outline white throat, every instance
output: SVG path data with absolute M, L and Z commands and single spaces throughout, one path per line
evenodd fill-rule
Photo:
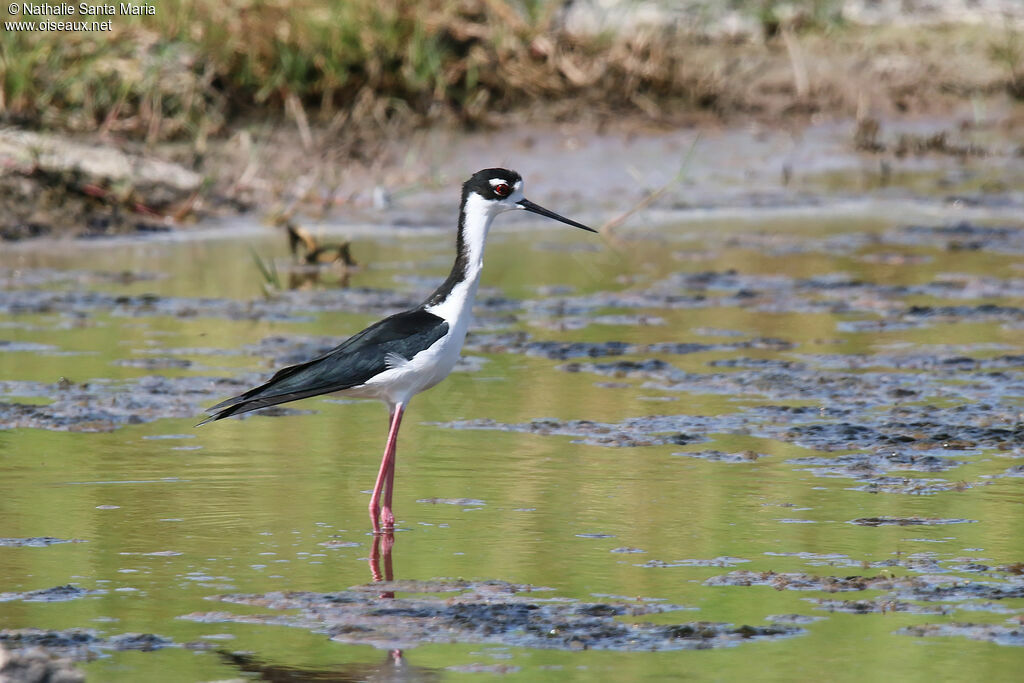
M 468 197 L 464 210 L 464 217 L 462 226 L 463 246 L 466 258 L 467 269 L 466 273 L 467 279 L 478 280 L 483 264 L 484 251 L 487 237 L 494 218 L 504 208 L 473 193 Z
M 463 333 L 469 321 L 483 266 L 483 259 L 487 236 L 494 217 L 505 208 L 486 200 L 474 193 L 470 194 L 463 209 L 462 221 L 460 226 L 459 253 L 451 275 L 446 283 L 450 288 L 440 299 L 436 298 L 426 306 L 426 310 L 445 319 L 452 326 L 458 325 Z

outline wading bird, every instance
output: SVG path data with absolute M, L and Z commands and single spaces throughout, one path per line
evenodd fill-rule
M 526 210 L 592 232 L 597 231 L 532 203 L 523 196 L 523 180 L 517 172 L 493 167 L 475 173 L 463 185 L 458 226 L 456 259 L 448 278 L 419 306 L 384 319 L 359 332 L 318 358 L 279 370 L 268 382 L 207 409 L 212 415 L 199 425 L 277 404 L 329 393 L 381 400 L 387 405 L 390 415 L 386 447 L 368 508 L 375 533 L 394 528 L 392 505 L 397 436 L 404 411 L 413 396 L 436 385 L 451 372 L 461 353 L 481 275 L 486 238 L 495 215 L 510 210 Z

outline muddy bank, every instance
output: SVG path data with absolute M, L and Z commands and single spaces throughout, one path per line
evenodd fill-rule
M 382 649 L 409 648 L 424 644 L 453 642 L 491 644 L 544 649 L 584 650 L 651 651 L 728 647 L 751 641 L 798 635 L 804 631 L 793 625 L 744 626 L 703 622 L 656 625 L 629 619 L 687 608 L 655 601 L 636 601 L 628 603 L 586 603 L 544 596 L 545 589 L 496 581 L 476 582 L 439 580 L 424 582 L 380 582 L 336 593 L 270 593 L 263 595 L 219 595 L 212 600 L 273 610 L 298 610 L 294 613 L 235 614 L 228 612 L 204 612 L 187 615 L 182 618 L 203 623 L 236 623 L 284 625 L 326 634 L 337 643 L 368 644 Z M 382 601 L 378 595 L 383 592 L 402 595 Z
M 1024 142 L 1020 101 L 1019 60 L 1012 35 L 997 36 L 978 27 L 958 26 L 941 30 L 849 27 L 715 38 L 690 33 L 664 51 L 651 36 L 623 44 L 614 57 L 630 66 L 605 78 L 600 68 L 575 65 L 579 56 L 556 49 L 547 36 L 519 47 L 530 54 L 520 68 L 544 71 L 545 81 L 562 83 L 538 96 L 533 79 L 511 101 L 475 106 L 470 121 L 435 103 L 422 115 L 407 110 L 419 101 L 363 107 L 349 100 L 320 117 L 306 114 L 302 104 L 260 103 L 250 121 L 223 121 L 219 133 L 178 141 L 138 141 L 94 133 L 127 111 L 104 112 L 97 123 L 66 135 L 44 126 L 0 131 L 0 209 L 0 240 L 20 240 L 49 235 L 86 237 L 188 230 L 196 219 L 252 210 L 253 222 L 283 218 L 339 226 L 368 223 L 397 226 L 450 224 L 452 191 L 473 170 L 505 162 L 523 173 L 532 188 L 552 189 L 567 200 L 566 209 L 601 207 L 599 224 L 622 221 L 633 207 L 646 207 L 631 222 L 656 216 L 658 212 L 741 206 L 774 208 L 820 204 L 823 196 L 904 195 L 941 197 L 951 206 L 1020 207 L 1020 150 Z M 607 81 L 626 80 L 627 95 Z M 951 42 L 957 45 L 958 60 L 948 60 Z M 604 50 L 596 50 L 590 60 L 605 59 Z M 500 90 L 506 83 L 500 78 L 488 87 Z
M 174 229 L 184 219 L 194 217 L 204 179 L 199 173 L 174 163 L 109 144 L 88 144 L 62 136 L 15 129 L 1 129 L 0 134 L 0 159 L 5 163 L 0 178 L 0 207 L 4 216 L 0 221 L 0 242 L 52 235 L 73 235 L 81 237 L 97 237 L 114 234 L 163 232 Z

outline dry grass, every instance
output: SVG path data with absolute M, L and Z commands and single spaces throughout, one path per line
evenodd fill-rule
M 157 16 L 134 20 L 119 18 L 112 33 L 65 34 L 6 32 L 0 37 L 4 116 L 35 126 L 122 133 L 151 141 L 204 136 L 221 129 L 227 121 L 256 108 L 282 114 L 307 127 L 310 118 L 338 127 L 380 124 L 401 117 L 411 122 L 448 117 L 470 125 L 487 122 L 491 114 L 535 102 L 584 98 L 606 110 L 631 110 L 655 116 L 664 98 L 679 98 L 689 105 L 704 106 L 714 101 L 715 81 L 690 66 L 677 39 L 653 33 L 624 40 L 574 37 L 552 30 L 554 3 L 521 4 L 499 0 L 430 0 L 418 3 L 366 0 L 326 3 L 316 1 L 172 0 L 161 4 Z
M 627 37 L 573 36 L 558 30 L 554 15 L 559 3 L 540 0 L 354 0 L 326 3 L 315 0 L 165 0 L 153 18 L 116 17 L 112 33 L 0 33 L 0 115 L 8 121 L 39 128 L 94 132 L 150 142 L 186 140 L 201 152 L 209 136 L 222 132 L 228 124 L 256 115 L 294 121 L 306 149 L 316 148 L 315 129 L 335 138 L 359 139 L 390 127 L 445 121 L 471 126 L 496 124 L 511 113 L 541 110 L 550 118 L 603 122 L 632 116 L 657 123 L 677 123 L 699 116 L 785 117 L 818 112 L 851 115 L 867 107 L 881 113 L 922 111 L 984 94 L 1020 90 L 1020 40 L 983 29 L 923 30 L 854 29 L 821 23 L 776 27 L 762 38 L 731 41 L 652 30 Z

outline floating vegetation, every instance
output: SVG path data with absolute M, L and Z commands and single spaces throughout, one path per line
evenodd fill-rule
M 72 543 L 82 543 L 86 541 L 79 539 L 63 539 L 47 536 L 45 537 L 13 538 L 0 538 L 0 547 L 46 547 L 57 544 Z
M 152 651 L 170 647 L 181 647 L 168 638 L 153 634 L 126 633 L 109 636 L 100 635 L 97 631 L 90 629 L 47 630 L 34 628 L 0 630 L 0 645 L 11 651 L 18 653 L 40 647 L 49 653 L 79 661 L 88 660 L 113 650 L 127 650 Z
M 88 590 L 69 584 L 51 588 L 22 592 L 0 592 L 0 602 L 14 601 L 33 602 L 61 602 L 89 596 L 105 594 L 104 590 Z
M 897 517 L 873 517 L 869 518 L 860 518 L 849 521 L 852 524 L 874 527 L 881 526 L 929 526 L 978 522 L 977 520 L 961 519 L 951 519 L 908 517 L 901 518 Z
M 1019 647 L 1024 646 L 1024 632 L 1018 620 L 1013 625 L 959 623 L 925 624 L 905 627 L 898 630 L 897 633 L 917 637 L 961 637 L 974 640 L 991 642 L 998 645 L 1015 646 Z

